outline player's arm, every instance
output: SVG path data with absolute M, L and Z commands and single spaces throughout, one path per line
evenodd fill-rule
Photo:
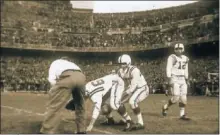
M 173 59 L 172 55 L 170 56 L 169 56 L 167 60 L 166 71 L 167 78 L 170 78 L 171 76 L 171 71 L 173 64 Z
M 141 74 L 139 70 L 140 69 L 135 68 L 131 73 L 132 78 L 131 83 L 127 90 L 126 89 L 122 96 L 121 103 L 122 104 L 123 104 L 128 101 L 128 98 L 129 100 L 131 93 L 132 95 L 132 91 L 133 93 L 137 87 L 138 82 L 140 78 Z
M 91 99 L 93 101 L 94 105 L 93 113 L 92 114 L 92 118 L 89 125 L 86 130 L 87 131 L 91 131 L 96 121 L 96 120 L 98 117 L 100 113 L 102 101 L 102 98 L 98 99 L 99 100 L 95 99 L 97 100 Z
M 172 55 L 170 56 L 169 56 L 167 60 L 166 71 L 166 75 L 168 79 L 170 85 L 171 83 L 171 71 L 173 64 L 173 57 L 175 56 Z
M 185 65 L 184 73 L 185 79 L 187 84 L 189 84 L 188 77 L 188 66 L 189 60 L 188 57 Z

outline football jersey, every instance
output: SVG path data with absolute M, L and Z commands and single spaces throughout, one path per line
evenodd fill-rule
M 91 97 L 95 94 L 98 93 L 102 95 L 103 97 L 114 85 L 119 84 L 119 86 L 124 86 L 124 83 L 122 79 L 116 74 L 109 74 L 111 75 L 107 75 L 101 78 L 99 78 L 95 80 L 91 81 L 86 84 L 86 94 Z M 118 89 L 118 87 L 113 87 L 116 89 Z M 122 88 L 124 87 L 119 87 Z
M 182 55 L 179 57 L 174 54 L 173 54 L 169 56 L 167 62 L 167 66 L 166 71 L 167 77 L 176 76 L 182 76 L 186 78 L 187 80 L 188 78 L 188 64 L 189 60 L 187 56 L 183 55 Z
M 135 66 L 130 65 L 129 67 L 124 70 L 122 69 L 124 68 L 120 68 L 118 72 L 118 75 L 122 78 L 126 80 L 129 80 L 130 84 L 130 92 L 132 92 L 137 88 L 143 87 L 143 86 L 147 85 L 147 83 L 144 77 L 141 73 L 139 69 Z

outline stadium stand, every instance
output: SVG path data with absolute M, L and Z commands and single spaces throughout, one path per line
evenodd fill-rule
M 219 35 L 219 11 L 217 2 L 213 1 L 201 1 L 194 3 L 181 6 L 155 10 L 138 12 L 102 14 L 80 13 L 73 12 L 68 1 L 63 2 L 59 1 L 54 2 L 48 1 L 4 1 L 1 8 L 2 12 L 1 31 L 1 48 L 6 47 L 10 49 L 17 48 L 23 49 L 28 48 L 39 48 L 43 50 L 47 48 L 51 49 L 56 48 L 69 50 L 69 48 L 80 48 L 86 51 L 90 49 L 99 47 L 103 52 L 109 52 L 109 48 L 114 48 L 118 51 L 121 47 L 125 50 L 130 47 L 133 50 L 141 48 L 140 50 L 165 48 L 169 48 L 173 43 L 181 41 L 188 45 L 199 44 L 205 43 L 217 46 Z M 53 59 L 40 56 L 20 56 L 19 52 L 14 57 L 10 51 L 7 55 L 1 55 L 1 74 L 1 87 L 17 90 L 29 90 L 44 91 L 48 90 L 49 86 L 47 82 L 48 67 Z M 137 58 L 134 62 L 139 65 L 151 87 L 160 87 L 157 85 L 164 85 L 165 80 L 164 67 L 166 61 L 164 55 L 159 58 L 155 59 L 144 59 Z M 194 57 L 190 62 L 192 69 L 190 73 L 192 77 L 191 80 L 196 80 L 199 85 L 207 82 L 207 72 L 218 72 L 218 58 L 210 53 L 208 56 Z M 111 66 L 106 66 L 106 62 L 113 61 L 105 58 L 101 61 L 97 58 L 87 60 L 75 59 L 84 70 L 88 78 L 88 81 L 104 75 L 113 69 Z M 96 53 L 100 51 L 91 49 Z M 107 53 L 106 57 L 110 57 Z

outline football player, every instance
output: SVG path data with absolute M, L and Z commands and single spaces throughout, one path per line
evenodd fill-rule
M 180 119 L 184 120 L 188 120 L 190 119 L 186 117 L 185 111 L 185 107 L 187 103 L 187 85 L 189 84 L 188 79 L 188 65 L 189 59 L 187 56 L 183 55 L 184 49 L 184 45 L 181 43 L 177 43 L 176 45 L 175 43 L 174 50 L 175 54 L 172 54 L 168 57 L 166 69 L 166 73 L 170 89 L 171 89 L 172 96 L 171 99 L 169 99 L 168 103 L 163 106 L 162 109 L 162 115 L 165 116 L 167 115 L 167 111 L 170 106 L 178 102 L 179 100 L 180 114 Z
M 125 54 L 123 54 L 118 58 L 118 62 L 121 66 L 118 72 L 118 75 L 125 80 L 127 80 L 129 81 L 129 85 L 128 89 L 125 90 L 123 94 L 121 103 L 123 104 L 127 102 L 130 104 L 131 108 L 136 116 L 137 118 L 137 122 L 136 124 L 132 124 L 127 130 L 129 131 L 133 130 L 144 129 L 144 124 L 141 112 L 141 110 L 138 104 L 148 97 L 149 93 L 149 88 L 146 81 L 144 77 L 141 73 L 139 69 L 135 66 L 131 65 L 131 59 L 129 55 Z
M 97 79 L 87 83 L 86 86 L 86 94 L 92 101 L 94 105 L 92 116 L 92 118 L 88 127 L 87 126 L 87 131 L 91 131 L 93 127 L 95 122 L 99 115 L 102 109 L 101 108 L 101 107 L 107 98 L 104 98 L 105 95 L 109 92 L 110 92 L 110 105 L 111 109 L 116 110 L 120 113 L 118 114 L 122 114 L 125 112 L 121 113 L 120 103 L 124 88 L 124 82 L 117 74 L 113 73 L 112 74 L 104 76 L 104 77 Z M 128 117 L 124 117 L 124 119 L 132 120 L 131 119 L 129 115 Z M 105 110 L 104 114 L 107 113 Z M 110 110 L 109 108 L 106 109 Z M 109 115 L 108 117 L 110 117 Z

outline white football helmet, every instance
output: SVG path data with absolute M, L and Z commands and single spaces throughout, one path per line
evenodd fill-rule
M 174 48 L 174 52 L 177 53 L 183 53 L 184 51 L 184 45 L 182 43 L 178 43 L 176 44 L 175 44 Z
M 129 55 L 125 54 L 121 55 L 118 59 L 118 63 L 123 64 L 130 65 L 131 63 L 131 57 Z

